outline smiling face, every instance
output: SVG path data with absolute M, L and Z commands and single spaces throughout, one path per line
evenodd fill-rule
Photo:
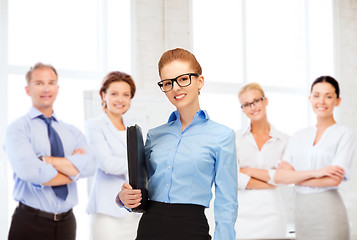
M 56 99 L 59 89 L 57 77 L 52 69 L 46 67 L 44 68 L 40 68 L 36 69 L 31 73 L 31 77 L 29 82 L 25 89 L 26 93 L 31 97 L 33 105 L 37 109 L 47 116 L 51 115 L 53 111 L 53 105 Z
M 174 81 L 173 87 L 171 91 L 165 93 L 165 94 L 169 100 L 179 111 L 186 110 L 198 111 L 200 109 L 199 104 L 198 96 L 199 94 L 199 90 L 203 87 L 204 83 L 204 79 L 201 75 L 197 77 L 192 75 L 191 79 L 191 84 L 185 87 L 181 87 Z M 175 60 L 164 65 L 161 70 L 161 78 L 162 80 L 175 78 L 183 74 L 190 73 L 195 73 L 191 66 L 188 62 L 177 60 Z
M 115 81 L 117 82 L 112 82 L 109 86 L 106 92 L 102 92 L 102 98 L 103 100 L 106 104 L 106 109 L 115 115 L 121 115 L 125 114 L 130 107 L 131 101 L 131 90 L 130 86 L 127 82 L 121 81 Z
M 311 93 L 309 97 L 309 100 L 312 106 L 312 108 L 318 118 L 333 118 L 333 112 L 334 108 L 340 104 L 341 98 L 337 98 L 336 89 L 329 83 L 325 82 L 322 82 L 315 84 L 312 89 Z
M 239 100 L 242 106 L 245 105 L 248 105 L 244 107 L 243 106 L 242 110 L 251 121 L 258 121 L 263 119 L 266 118 L 266 107 L 268 103 L 268 99 L 266 97 L 262 100 L 260 100 L 264 97 L 260 91 L 256 89 L 250 89 L 240 94 Z

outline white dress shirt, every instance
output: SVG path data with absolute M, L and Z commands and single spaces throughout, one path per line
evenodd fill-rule
M 288 140 L 288 136 L 285 134 L 278 131 L 272 126 L 269 134 L 271 138 L 264 144 L 260 151 L 258 147 L 252 134 L 250 125 L 238 131 L 236 135 L 236 139 L 238 163 L 240 168 L 246 168 L 271 169 L 275 169 L 277 165 L 282 159 Z M 243 190 L 247 188 L 246 187 L 251 177 L 243 173 L 239 172 L 238 177 L 239 180 L 238 183 L 239 190 Z
M 342 167 L 345 171 L 345 180 L 349 179 L 351 167 L 356 145 L 356 138 L 351 130 L 341 125 L 336 123 L 325 130 L 319 141 L 314 145 L 317 129 L 315 126 L 309 127 L 299 131 L 292 136 L 283 159 L 288 162 L 294 167 L 296 171 L 321 169 L 330 165 L 336 165 Z M 339 187 L 325 187 L 321 188 L 317 187 L 300 186 L 296 186 L 297 193 L 307 193 L 320 192 L 337 188 Z
M 238 195 L 239 210 L 236 224 L 237 238 L 242 239 L 253 238 L 257 239 L 268 238 L 282 238 L 286 237 L 287 231 L 287 220 L 285 206 L 279 188 L 271 189 L 245 189 L 251 177 L 239 171 L 238 176 L 238 184 L 239 188 Z M 271 138 L 266 142 L 260 151 L 253 136 L 249 125 L 237 132 L 236 137 L 238 163 L 240 168 L 275 169 L 277 164 L 282 159 L 288 140 L 288 136 L 278 131 L 272 126 L 269 134 Z

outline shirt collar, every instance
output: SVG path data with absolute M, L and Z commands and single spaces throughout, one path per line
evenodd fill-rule
M 112 125 L 115 127 L 108 115 L 104 112 L 101 114 L 101 118 L 104 119 L 104 120 L 107 124 Z M 127 126 L 129 126 L 127 122 L 125 117 L 122 115 L 122 117 L 125 128 L 127 128 Z
M 208 120 L 210 119 L 208 114 L 207 111 L 203 110 L 198 110 L 200 111 L 196 112 L 194 119 L 199 118 L 197 119 Z M 172 124 L 174 122 L 178 119 L 180 118 L 179 112 L 177 110 L 173 112 L 172 112 L 169 118 L 168 123 Z
M 43 113 L 36 108 L 32 106 L 28 114 L 29 114 L 30 118 L 33 119 L 34 119 L 41 115 L 45 115 Z M 58 121 L 57 117 L 53 111 L 53 114 L 51 115 L 55 121 Z
M 269 123 L 270 127 L 270 131 L 269 135 L 270 137 L 280 139 L 284 138 L 284 135 L 280 133 L 280 132 L 276 130 L 276 128 Z M 250 122 L 249 124 L 248 124 L 244 127 L 242 129 L 242 135 L 245 135 L 250 134 L 251 128 Z

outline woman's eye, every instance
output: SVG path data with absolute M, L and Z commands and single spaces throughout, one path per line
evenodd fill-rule
M 171 81 L 167 81 L 163 83 L 163 86 L 171 86 L 172 82 L 171 84 Z

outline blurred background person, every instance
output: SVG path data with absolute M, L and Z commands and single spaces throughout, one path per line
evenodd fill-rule
M 102 101 L 103 113 L 98 117 L 87 121 L 85 129 L 87 139 L 95 154 L 95 158 L 97 163 L 97 168 L 92 187 L 86 212 L 90 213 L 91 239 L 105 240 L 116 239 L 135 239 L 137 226 L 140 216 L 139 214 L 128 214 L 127 209 L 119 208 L 114 201 L 118 191 L 124 182 L 128 181 L 127 151 L 126 136 L 126 127 L 128 124 L 123 117 L 130 107 L 132 98 L 134 97 L 136 89 L 135 83 L 130 75 L 117 71 L 108 73 L 104 78 L 99 93 Z
M 339 106 L 341 101 L 339 84 L 333 77 L 327 76 L 321 76 L 314 81 L 311 87 L 309 99 L 312 108 L 316 116 L 316 125 L 300 130 L 292 136 L 282 162 L 278 168 L 285 171 L 277 170 L 274 178 L 275 182 L 288 184 L 291 183 L 296 183 L 295 217 L 296 235 L 297 239 L 302 240 L 320 239 L 322 240 L 333 239 L 346 240 L 350 239 L 349 223 L 346 208 L 338 190 L 342 181 L 350 178 L 352 163 L 356 145 L 356 137 L 350 129 L 336 122 L 334 115 L 334 109 Z M 325 172 L 320 176 L 311 177 L 305 180 L 295 179 L 297 174 L 309 172 L 319 172 Z
M 238 216 L 236 224 L 237 237 L 247 239 L 252 238 L 256 239 L 267 238 L 284 238 L 287 234 L 287 222 L 285 206 L 280 191 L 270 180 L 269 172 L 274 169 L 281 160 L 287 144 L 288 136 L 274 128 L 268 121 L 267 116 L 267 111 L 268 99 L 265 95 L 264 91 L 258 83 L 249 83 L 240 89 L 238 96 L 242 111 L 250 119 L 250 124 L 238 131 L 236 135 L 237 155 L 239 168 L 238 179 L 238 199 L 239 207 Z

